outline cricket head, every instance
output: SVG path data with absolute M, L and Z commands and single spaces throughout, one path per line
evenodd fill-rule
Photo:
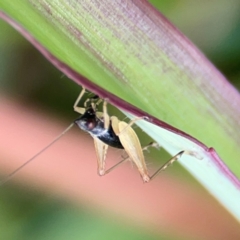
M 77 119 L 74 122 L 78 127 L 84 131 L 85 131 L 94 135 L 97 131 L 98 133 L 99 129 L 101 129 L 103 128 L 103 124 L 101 120 L 98 118 L 97 117 L 95 112 L 93 108 L 91 106 L 89 109 L 88 107 L 83 115 L 82 115 Z

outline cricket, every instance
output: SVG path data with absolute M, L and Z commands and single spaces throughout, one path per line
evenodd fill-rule
M 106 174 L 112 171 L 116 167 L 122 163 L 128 160 L 132 161 L 136 166 L 144 182 L 148 182 L 152 179 L 159 173 L 164 170 L 180 157 L 181 157 L 184 151 L 179 152 L 178 154 L 173 157 L 162 166 L 151 176 L 149 175 L 143 153 L 143 149 L 144 150 L 151 146 L 155 146 L 154 143 L 150 144 L 142 149 L 139 139 L 137 135 L 131 126 L 137 121 L 144 119 L 146 117 L 138 117 L 132 120 L 128 123 L 121 121 L 115 116 L 109 116 L 107 110 L 107 100 L 98 99 L 96 96 L 91 99 L 87 99 L 84 104 L 84 107 L 77 107 L 80 101 L 86 90 L 83 88 L 76 101 L 73 108 L 77 112 L 82 115 L 74 122 L 83 130 L 87 132 L 93 137 L 97 158 L 98 170 L 98 174 L 101 176 Z M 105 167 L 105 163 L 108 147 L 109 146 L 116 148 L 124 149 L 128 155 L 128 157 L 124 159 L 106 171 Z M 97 111 L 97 106 L 103 100 L 103 111 L 101 112 Z
M 146 120 L 146 117 L 137 117 L 133 119 L 128 123 L 121 121 L 115 116 L 109 116 L 107 109 L 107 101 L 96 96 L 89 98 L 83 103 L 83 106 L 78 106 L 86 91 L 84 87 L 80 93 L 73 106 L 74 111 L 81 115 L 72 123 L 58 136 L 44 148 L 10 174 L 4 179 L 0 183 L 2 185 L 14 177 L 19 171 L 45 151 L 57 141 L 76 124 L 80 129 L 90 134 L 93 139 L 97 158 L 97 164 L 98 174 L 102 176 L 107 174 L 126 161 L 132 161 L 136 166 L 144 183 L 151 181 L 155 177 L 183 155 L 185 151 L 181 151 L 174 156 L 163 165 L 154 173 L 150 177 L 147 167 L 143 151 L 148 149 L 150 147 L 158 147 L 158 144 L 153 142 L 144 147 L 142 147 L 139 139 L 136 133 L 132 127 L 133 124 L 140 120 Z M 105 166 L 108 148 L 109 146 L 116 148 L 125 150 L 127 157 L 125 157 L 118 163 L 106 170 Z M 102 103 L 102 111 L 99 110 L 100 103 Z

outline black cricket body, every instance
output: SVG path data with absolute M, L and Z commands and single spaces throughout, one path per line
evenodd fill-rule
M 94 137 L 96 137 L 106 144 L 112 147 L 117 148 L 123 149 L 123 147 L 118 136 L 114 132 L 110 122 L 109 128 L 107 129 L 104 128 L 104 124 L 103 119 L 99 119 L 96 115 L 95 111 L 92 107 L 88 107 L 84 114 L 80 116 L 76 121 L 75 119 L 75 124 L 77 124 L 80 129 L 87 132 Z

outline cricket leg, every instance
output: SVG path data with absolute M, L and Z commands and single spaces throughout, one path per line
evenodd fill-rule
M 109 168 L 109 169 L 105 171 L 105 175 L 109 173 L 117 167 L 119 166 L 123 163 L 130 159 L 128 156 L 127 158 L 125 158 L 113 166 Z
M 104 129 L 108 129 L 110 125 L 110 118 L 107 111 L 107 102 L 108 101 L 104 100 L 103 105 L 103 113 L 104 125 Z
M 104 143 L 97 138 L 94 137 L 93 140 L 94 138 L 94 144 L 96 152 L 97 157 L 98 173 L 101 176 L 105 175 L 106 171 L 105 170 L 105 163 L 106 157 L 108 146 L 108 145 Z
M 122 121 L 119 121 L 118 117 L 112 116 L 111 119 L 111 125 L 115 134 L 118 136 L 121 143 L 124 149 L 127 153 L 130 158 L 135 164 L 144 182 L 148 182 L 150 181 L 150 177 L 149 177 L 147 168 L 141 144 L 135 131 L 126 123 Z
M 78 107 L 77 105 L 78 105 L 81 99 L 86 91 L 85 87 L 84 89 L 83 87 L 82 90 L 79 95 L 75 102 L 73 107 L 74 111 L 79 113 L 82 114 L 86 111 L 86 109 L 82 107 Z
M 163 171 L 168 167 L 171 165 L 182 156 L 185 152 L 186 151 L 182 151 L 180 152 L 174 156 L 168 161 L 157 170 L 150 178 L 150 180 L 151 180 L 156 177 L 159 173 Z
M 116 164 L 111 167 L 107 170 L 105 171 L 105 175 L 109 173 L 113 170 L 119 166 L 123 163 L 129 161 L 127 160 L 131 160 L 132 159 L 128 156 L 126 157 Z M 157 144 L 153 142 L 150 143 L 142 148 L 143 151 L 147 151 L 149 149 L 147 148 L 154 147 L 159 147 L 158 144 Z
M 96 106 L 100 104 L 102 101 L 103 100 L 96 95 L 95 95 L 92 97 L 87 99 L 84 103 L 84 107 L 87 108 L 87 105 L 89 101 L 91 105 L 91 107 L 95 110 L 93 111 L 97 111 Z

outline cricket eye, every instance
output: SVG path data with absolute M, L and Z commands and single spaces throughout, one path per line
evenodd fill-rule
M 96 126 L 96 121 L 94 120 L 89 120 L 86 122 L 86 126 L 88 130 L 91 130 L 95 128 Z

